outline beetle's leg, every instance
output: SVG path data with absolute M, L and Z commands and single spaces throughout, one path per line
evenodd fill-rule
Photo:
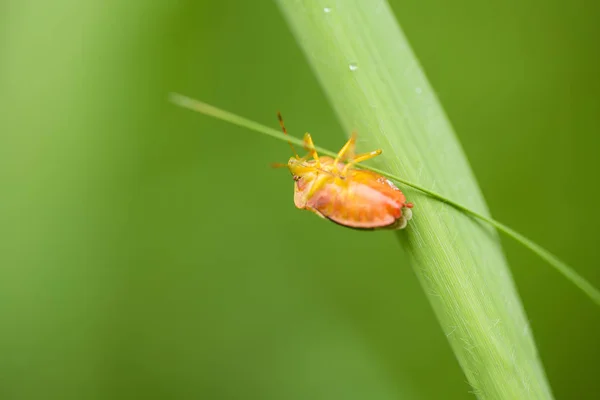
M 379 149 L 377 150 L 355 156 L 350 162 L 345 165 L 343 170 L 342 171 L 342 176 L 345 176 L 348 170 L 355 164 L 375 157 L 380 155 L 383 151 Z
M 319 168 L 321 167 L 319 157 L 316 150 L 310 134 L 309 133 L 305 133 L 304 138 L 304 142 L 306 150 L 309 152 L 309 156 L 313 157 L 316 162 L 316 167 Z
M 326 175 L 319 175 L 315 180 L 306 194 L 306 200 L 310 199 L 319 189 L 321 189 L 328 179 Z
M 338 153 L 333 165 L 337 170 L 337 164 L 341 161 L 345 161 L 346 159 L 350 159 L 354 158 L 354 152 L 356 144 L 356 133 L 352 131 L 352 134 L 350 138 Z
M 369 159 L 373 158 L 382 154 L 382 150 L 378 149 L 370 152 L 357 155 L 356 155 L 350 163 L 353 164 L 365 161 Z

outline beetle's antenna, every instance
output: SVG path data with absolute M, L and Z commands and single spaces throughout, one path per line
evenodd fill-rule
M 278 110 L 277 114 L 280 126 L 283 132 L 286 136 L 289 136 L 285 127 L 283 119 L 281 114 Z M 293 145 L 289 140 L 288 143 L 292 151 L 297 159 L 299 159 L 300 158 L 297 153 Z
M 274 168 L 279 168 L 288 167 L 288 165 L 283 163 L 271 163 L 271 167 Z

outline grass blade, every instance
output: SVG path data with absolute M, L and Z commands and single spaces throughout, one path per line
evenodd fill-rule
M 366 149 L 381 148 L 385 153 L 375 164 L 386 170 L 447 194 L 478 214 L 488 218 L 488 210 L 466 159 L 456 139 L 451 126 L 386 2 L 369 0 L 326 1 L 320 0 L 277 0 L 281 9 L 340 120 L 348 132 L 355 129 L 361 134 L 359 145 Z M 410 198 L 418 205 L 410 229 L 397 235 L 409 255 L 413 266 L 474 392 L 482 399 L 550 399 L 552 395 L 539 359 L 526 317 L 500 246 L 496 232 L 450 207 L 442 207 L 430 197 L 416 193 Z
M 363 149 L 382 148 L 385 154 L 374 162 L 384 169 L 447 195 L 488 219 L 489 211 L 453 130 L 386 1 L 356 0 L 330 2 L 319 0 L 296 1 L 277 0 L 281 9 L 340 120 L 347 131 L 357 130 L 361 136 Z M 435 311 L 439 321 L 474 392 L 480 399 L 551 399 L 552 395 L 543 370 L 528 323 L 495 230 L 478 223 L 456 209 L 442 206 L 428 196 L 415 194 L 409 198 L 416 204 L 411 228 L 398 234 L 398 239 L 406 250 L 416 273 Z
M 359 164 L 360 168 L 367 169 L 378 173 L 405 186 L 415 189 L 431 197 L 489 224 L 529 249 L 546 261 L 560 273 L 586 294 L 591 300 L 600 306 L 600 291 L 581 276 L 570 266 L 561 260 L 557 256 L 513 229 L 502 223 L 479 213 L 467 207 L 440 194 L 388 172 L 366 165 Z M 205 103 L 177 93 L 171 93 L 169 97 L 170 101 L 179 106 L 260 133 L 284 141 L 289 141 L 300 146 L 303 145 L 303 140 L 290 136 L 286 136 L 277 130 Z M 316 147 L 318 153 L 335 157 L 337 153 L 320 147 Z

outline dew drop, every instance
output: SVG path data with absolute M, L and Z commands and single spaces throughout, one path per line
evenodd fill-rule
M 422 93 L 422 89 L 419 87 L 418 86 L 415 90 L 415 91 L 417 94 L 421 94 Z
M 332 8 L 328 7 L 324 7 L 323 11 L 326 13 L 330 13 L 332 10 Z
M 350 63 L 349 65 L 349 69 L 352 71 L 356 71 L 358 69 L 358 65 L 355 63 Z

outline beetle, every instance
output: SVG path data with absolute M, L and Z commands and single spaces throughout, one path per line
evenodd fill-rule
M 375 157 L 381 154 L 381 150 L 355 155 L 356 137 L 355 132 L 334 158 L 326 156 L 319 156 L 315 148 L 311 135 L 306 132 L 303 142 L 308 154 L 300 158 L 291 143 L 289 144 L 294 154 L 286 164 L 275 164 L 276 167 L 287 167 L 294 178 L 294 203 L 297 208 L 310 211 L 321 217 L 343 226 L 361 230 L 390 229 L 404 229 L 412 216 L 413 204 L 406 201 L 405 195 L 392 182 L 381 175 L 374 172 L 355 168 L 355 164 Z M 278 112 L 279 123 L 284 134 L 288 134 L 280 113 Z

